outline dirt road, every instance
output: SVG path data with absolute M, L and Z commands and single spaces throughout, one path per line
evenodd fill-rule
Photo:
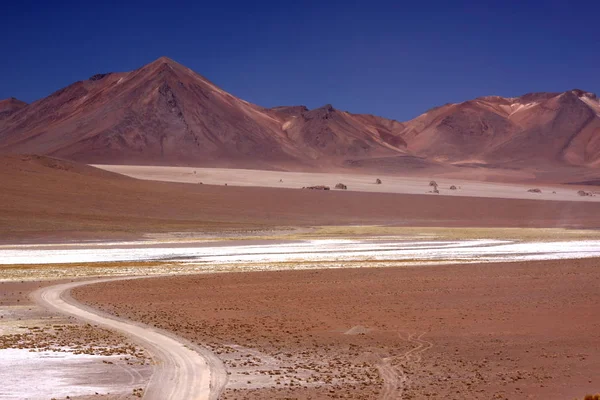
M 33 296 L 39 304 L 49 309 L 84 320 L 88 322 L 126 334 L 143 347 L 152 355 L 156 364 L 155 369 L 146 388 L 144 398 L 160 400 L 168 399 L 179 400 L 208 400 L 217 399 L 227 381 L 227 376 L 222 362 L 210 352 L 174 335 L 152 328 L 148 326 L 109 316 L 79 303 L 70 297 L 69 292 L 76 287 L 115 280 L 116 279 L 97 279 L 92 281 L 74 282 L 47 287 L 36 291 Z

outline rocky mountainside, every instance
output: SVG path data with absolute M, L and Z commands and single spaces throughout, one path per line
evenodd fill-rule
M 338 110 L 329 104 L 311 111 L 302 105 L 265 108 L 244 101 L 222 90 L 202 76 L 168 58 L 161 58 L 133 72 L 97 74 L 84 81 L 77 82 L 29 105 L 13 98 L 0 101 L 0 152 L 41 154 L 88 163 L 110 163 L 213 166 L 247 168 L 322 169 L 345 166 L 394 169 L 423 168 L 432 165 L 456 164 L 483 165 L 553 165 L 600 166 L 600 102 L 594 94 L 578 90 L 561 93 L 536 93 L 514 98 L 491 96 L 435 108 L 410 121 L 400 122 L 371 115 L 353 114 Z
M 328 165 L 348 156 L 366 156 L 404 151 L 390 143 L 403 144 L 402 140 L 393 138 L 391 122 L 381 126 L 376 117 L 371 121 L 335 110 L 329 106 L 310 111 L 303 107 L 286 107 L 267 109 L 248 103 L 225 92 L 200 75 L 169 59 L 163 57 L 137 70 L 127 73 L 98 74 L 85 81 L 77 82 L 25 107 L 13 111 L 0 122 L 0 151 L 7 153 L 36 153 L 90 163 L 182 164 L 245 167 L 266 167 Z
M 15 112 L 27 106 L 28 104 L 13 97 L 5 100 L 0 100 L 0 120 L 6 118 Z
M 564 164 L 596 166 L 600 156 L 600 101 L 594 94 L 578 90 L 573 90 L 563 93 L 534 93 L 515 98 L 484 97 L 458 104 L 450 104 L 430 110 L 406 124 L 406 128 L 400 134 L 408 144 L 408 150 L 440 161 L 486 163 L 501 163 L 516 162 L 528 164 Z

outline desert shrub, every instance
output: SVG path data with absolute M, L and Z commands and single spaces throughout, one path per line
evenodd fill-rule
M 531 188 L 533 189 L 529 189 L 528 192 L 533 193 L 542 193 L 541 189 L 537 188 Z
M 587 192 L 583 190 L 580 190 L 576 193 L 580 196 L 591 196 L 592 194 L 591 192 Z
M 451 190 L 457 190 L 457 187 L 454 185 L 452 185 L 448 188 Z
M 437 189 L 438 185 L 436 181 L 433 180 L 429 182 L 429 186 L 432 187 L 434 187 L 434 189 Z
M 335 188 L 338 189 L 343 190 L 347 190 L 347 185 L 343 184 L 344 183 L 339 183 L 335 185 Z
M 377 178 L 375 182 L 377 184 L 382 184 L 382 183 L 381 179 Z

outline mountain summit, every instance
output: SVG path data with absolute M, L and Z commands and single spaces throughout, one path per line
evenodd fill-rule
M 166 57 L 161 58 L 133 72 L 98 74 L 85 81 L 77 82 L 12 114 L 0 124 L 0 148 L 2 152 L 43 154 L 90 163 L 117 163 L 214 165 L 273 168 L 284 165 L 295 166 L 310 165 L 316 162 L 332 163 L 347 154 L 381 153 L 377 128 L 354 119 L 349 114 L 336 111 L 331 108 L 326 112 L 335 117 L 330 122 L 318 115 L 322 110 L 304 111 L 292 108 L 287 115 L 280 109 L 266 109 L 241 100 L 222 90 L 202 76 Z M 352 132 L 346 133 L 345 128 L 353 128 Z
M 600 103 L 595 94 L 575 89 L 562 93 L 530 93 L 513 99 L 494 96 L 483 97 L 457 104 L 451 104 L 433 109 L 405 124 L 407 128 L 399 134 L 407 141 L 410 151 L 445 162 L 492 162 L 499 163 L 516 162 L 528 164 L 562 164 L 598 166 L 600 159 Z
M 8 99 L 0 100 L 0 120 L 7 117 L 22 108 L 28 104 L 13 97 Z
M 336 109 L 330 104 L 311 110 L 303 106 L 282 106 L 269 109 L 246 102 L 224 91 L 204 77 L 167 57 L 160 58 L 132 72 L 98 73 L 83 81 L 79 81 L 29 105 L 14 99 L 0 100 L 0 153 L 35 153 L 90 163 L 110 163 L 213 166 L 254 168 L 324 168 L 367 165 L 391 165 L 401 169 L 409 165 L 479 163 L 513 163 L 600 166 L 600 102 L 594 94 L 577 89 L 562 93 L 533 93 L 514 98 L 490 96 L 435 108 L 410 121 L 400 122 L 371 115 L 354 114 Z

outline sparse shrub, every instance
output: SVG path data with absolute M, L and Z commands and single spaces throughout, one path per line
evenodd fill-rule
M 377 178 L 375 182 L 375 184 L 382 184 L 382 183 L 381 179 Z
M 437 190 L 438 185 L 436 181 L 432 180 L 431 182 L 430 180 L 429 186 L 434 188 L 434 190 Z
M 528 190 L 528 192 L 533 193 L 542 193 L 541 189 L 537 188 L 532 188 Z
M 584 196 L 592 196 L 592 193 L 591 192 L 587 192 L 583 190 L 579 190 L 577 193 L 578 195 L 583 197 Z
M 346 185 L 342 183 L 339 183 L 335 185 L 335 189 L 346 190 L 347 190 L 347 185 Z
M 452 185 L 448 188 L 451 190 L 457 190 L 457 187 L 454 185 Z

